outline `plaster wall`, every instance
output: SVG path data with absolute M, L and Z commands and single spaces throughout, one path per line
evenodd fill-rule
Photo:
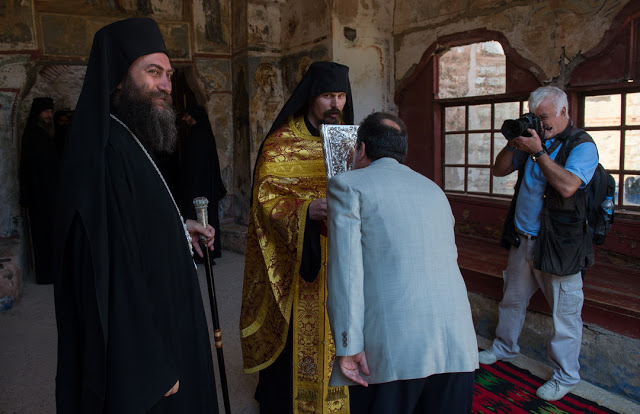
M 598 44 L 606 30 L 610 27 L 611 21 L 629 0 L 599 0 L 586 2 L 581 0 L 501 0 L 497 1 L 485 0 L 397 0 L 394 19 L 396 81 L 403 79 L 412 74 L 412 67 L 419 62 L 425 50 L 442 36 L 479 29 L 495 30 L 503 33 L 511 45 L 523 57 L 537 64 L 542 69 L 530 68 L 540 81 L 550 81 L 561 73 L 560 59 L 566 54 L 564 65 L 574 59 L 580 59 L 580 53 L 589 50 Z
M 230 54 L 232 49 L 232 22 L 231 17 L 232 9 L 231 2 L 227 0 L 193 0 L 193 11 L 191 16 L 193 24 L 193 34 L 195 38 L 195 51 L 201 53 L 217 53 Z
M 331 31 L 332 9 L 330 6 L 331 1 L 326 0 L 311 2 L 296 0 L 289 0 L 280 4 L 281 18 L 281 48 L 285 54 L 320 41 L 331 36 Z M 348 3 L 356 2 L 352 0 L 347 0 Z
M 207 108 L 208 115 L 216 141 L 221 171 L 223 171 L 223 180 L 229 193 L 234 193 L 231 178 L 233 171 L 231 156 L 233 149 L 233 126 L 231 109 L 232 105 L 232 68 L 231 59 L 226 57 L 220 58 L 200 57 L 193 60 L 193 64 L 185 68 L 193 67 L 196 77 L 196 84 L 191 86 L 204 95 L 205 102 L 200 103 Z
M 335 1 L 332 23 L 332 43 L 333 59 L 350 67 L 350 78 L 354 103 L 354 120 L 356 124 L 362 121 L 364 117 L 375 111 L 397 111 L 393 101 L 393 89 L 392 85 L 394 77 L 393 58 L 393 39 L 392 32 L 393 24 L 394 6 L 393 2 L 377 0 L 366 0 L 361 2 L 350 1 Z
M 0 57 L 0 185 L 0 238 L 16 237 L 20 234 L 21 226 L 21 217 L 18 202 L 19 193 L 18 182 L 18 160 L 17 156 L 18 141 L 16 137 L 17 126 L 16 117 L 20 87 L 26 82 L 29 59 L 28 55 L 9 55 Z

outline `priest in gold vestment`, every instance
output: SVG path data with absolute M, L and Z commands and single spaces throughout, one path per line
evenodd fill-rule
M 353 123 L 353 106 L 347 66 L 331 62 L 316 62 L 311 65 L 276 119 L 259 152 L 255 168 L 247 243 L 240 328 L 244 370 L 249 373 L 259 371 L 259 381 L 255 396 L 260 404 L 260 413 L 349 413 L 347 387 L 328 387 L 335 351 L 326 310 L 326 174 L 322 141 L 319 130 L 321 124 Z

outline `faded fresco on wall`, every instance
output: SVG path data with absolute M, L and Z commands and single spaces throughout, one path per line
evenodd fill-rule
M 215 93 L 223 91 L 228 91 L 229 93 L 232 89 L 231 68 L 231 61 L 224 59 L 199 58 L 194 61 L 197 71 L 199 80 L 202 84 L 203 90 L 209 93 Z
M 331 8 L 327 7 L 326 2 L 319 2 L 293 1 L 283 5 L 281 10 L 282 14 L 281 19 L 281 48 L 289 51 L 306 44 L 331 37 Z
M 13 91 L 0 89 L 0 192 L 2 200 L 0 203 L 0 238 L 11 237 L 16 237 L 19 233 L 18 223 L 20 214 L 18 204 L 18 194 L 16 144 L 13 139 L 15 129 L 13 120 L 13 116 L 17 98 L 17 91 Z
M 92 18 L 77 16 L 70 16 L 42 14 L 40 16 L 43 37 L 44 53 L 48 55 L 79 57 L 88 58 L 94 35 L 103 26 L 121 19 L 96 17 Z M 171 59 L 186 60 L 190 59 L 189 27 L 187 23 L 174 23 L 158 21 L 158 25 L 162 33 Z
M 21 89 L 27 81 L 27 69 L 29 62 L 29 55 L 0 55 L 0 100 L 0 238 L 17 236 L 21 230 L 20 211 L 18 203 L 19 189 L 18 191 L 17 168 L 18 150 L 19 142 L 16 121 L 18 110 L 18 98 Z
M 239 30 L 236 28 L 241 28 L 245 26 L 247 21 L 247 13 L 246 0 L 232 2 L 232 27 L 237 29 L 232 30 L 232 43 L 234 51 L 242 50 L 247 44 L 247 30 Z
M 64 0 L 48 1 L 36 0 L 36 7 L 39 13 L 49 13 L 88 16 L 119 16 L 122 18 L 136 16 L 145 16 L 152 17 L 159 20 L 183 20 L 183 5 L 184 1 L 178 0 Z
M 563 56 L 563 47 L 569 62 L 582 52 L 589 50 L 596 46 L 610 25 L 613 18 L 630 0 L 599 0 L 586 2 L 581 0 L 541 1 L 522 5 L 504 1 L 494 2 L 479 0 L 469 2 L 444 0 L 425 2 L 418 0 L 398 0 L 394 18 L 396 53 L 396 78 L 401 79 L 410 74 L 412 66 L 418 63 L 424 51 L 440 37 L 457 33 L 463 33 L 476 29 L 496 30 L 502 32 L 509 42 L 524 58 L 534 62 L 542 68 L 542 74 L 534 68 L 530 68 L 540 81 L 547 81 L 560 75 L 559 61 Z M 458 11 L 454 20 L 449 15 L 453 9 Z M 589 35 L 585 36 L 584 28 L 588 28 Z
M 281 75 L 280 70 L 273 63 L 264 62 L 259 64 L 258 68 L 255 73 L 251 96 L 250 97 L 250 115 L 252 119 L 252 135 L 256 140 L 254 147 L 256 151 L 269 130 L 285 100 L 283 94 L 282 84 L 280 83 Z M 252 160 L 258 154 L 252 154 Z
M 231 10 L 229 0 L 194 0 L 193 20 L 195 32 L 196 48 L 197 52 L 220 53 L 231 53 Z
M 310 50 L 307 50 L 282 57 L 282 80 L 284 89 L 285 99 L 288 99 L 291 94 L 312 62 L 318 61 L 331 60 L 328 44 L 321 44 Z
M 249 97 L 247 88 L 246 73 L 246 67 L 234 61 L 233 117 L 233 138 L 234 142 L 233 149 L 233 189 L 237 210 L 236 218 L 240 223 L 248 224 L 249 218 L 249 203 L 252 180 L 253 161 L 251 143 L 251 138 L 249 128 L 250 123 L 249 116 Z
M 5 0 L 0 2 L 0 50 L 28 50 L 37 48 L 34 32 L 32 5 L 31 1 L 17 0 Z
M 250 3 L 248 6 L 247 30 L 248 42 L 251 46 L 260 45 L 275 52 L 280 50 L 281 32 L 280 16 L 281 16 L 279 4 L 256 4 Z
M 86 70 L 86 66 L 80 65 L 46 65 L 38 68 L 34 83 L 33 85 L 21 102 L 18 115 L 18 130 L 20 135 L 26 122 L 30 109 L 33 98 L 38 97 L 51 97 L 54 102 L 54 110 L 74 110 L 83 85 Z
M 0 84 L 2 88 L 19 90 L 23 87 L 27 79 L 26 68 L 29 64 L 30 59 L 29 55 L 0 55 Z

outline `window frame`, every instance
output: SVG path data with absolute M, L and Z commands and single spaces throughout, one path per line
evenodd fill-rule
M 465 113 L 468 114 L 468 107 L 473 106 L 487 104 L 491 104 L 491 119 L 494 120 L 495 114 L 495 104 L 513 102 L 520 102 L 519 117 L 523 114 L 524 109 L 527 104 L 528 95 L 518 94 L 501 94 L 454 98 L 440 99 L 436 97 L 434 101 L 437 115 L 440 120 L 440 130 L 441 150 L 440 159 L 442 160 L 440 165 L 442 181 L 441 186 L 446 194 L 455 194 L 459 196 L 465 196 L 465 195 L 504 199 L 511 199 L 514 194 L 509 194 L 493 193 L 494 185 L 494 179 L 493 170 L 495 162 L 495 138 L 496 134 L 501 134 L 500 130 L 492 123 L 489 129 L 468 130 L 468 126 L 469 120 L 467 115 L 465 118 L 465 131 L 445 131 L 446 126 L 445 113 L 447 107 L 465 107 Z M 487 133 L 491 134 L 490 160 L 488 165 L 482 164 L 469 164 L 468 161 L 469 154 L 468 150 L 469 134 L 476 133 Z M 464 165 L 446 163 L 446 135 L 465 133 L 465 161 Z M 489 187 L 489 192 L 468 191 L 468 168 L 485 168 L 489 169 L 490 178 Z M 445 189 L 445 182 L 446 178 L 445 169 L 448 167 L 463 167 L 465 171 L 464 184 L 464 191 L 457 190 Z M 517 174 L 516 170 L 511 174 Z
M 575 101 L 574 103 L 577 107 L 577 113 L 576 122 L 580 128 L 585 130 L 588 134 L 592 131 L 620 131 L 620 139 L 619 168 L 615 169 L 607 168 L 607 171 L 613 175 L 619 177 L 617 199 L 614 200 L 617 210 L 631 212 L 640 212 L 640 205 L 628 205 L 623 204 L 624 196 L 624 176 L 635 175 L 640 176 L 640 170 L 634 170 L 623 168 L 624 164 L 624 157 L 626 143 L 625 138 L 627 131 L 640 131 L 640 124 L 631 126 L 626 125 L 626 95 L 632 93 L 640 93 L 640 85 L 631 84 L 625 87 L 583 87 L 572 91 L 575 95 Z M 601 96 L 604 95 L 621 95 L 620 111 L 621 121 L 619 126 L 604 126 L 586 127 L 585 117 L 586 97 Z

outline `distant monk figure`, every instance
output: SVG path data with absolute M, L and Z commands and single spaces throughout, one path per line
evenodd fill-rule
M 53 219 L 52 215 L 57 183 L 59 160 L 59 152 L 54 141 L 53 108 L 53 99 L 46 97 L 34 98 L 22 139 L 22 148 L 20 172 L 20 204 L 28 210 L 30 228 L 34 252 L 36 281 L 40 284 L 48 284 L 53 283 L 52 269 L 52 245 Z
M 218 213 L 218 202 L 226 195 L 226 190 L 222 181 L 215 139 L 205 108 L 198 105 L 193 105 L 183 114 L 182 118 L 189 126 L 189 134 L 182 142 L 182 160 L 180 172 L 180 187 L 182 191 L 182 213 L 185 218 L 196 219 L 195 211 L 192 200 L 196 197 L 205 197 L 209 200 L 208 211 L 209 222 L 214 228 L 217 235 L 221 235 Z M 215 237 L 214 250 L 211 256 L 212 260 L 221 256 L 221 248 L 220 237 Z
M 54 140 L 57 147 L 61 153 L 66 143 L 74 111 L 70 110 L 60 110 L 55 112 L 54 116 L 55 136 Z

